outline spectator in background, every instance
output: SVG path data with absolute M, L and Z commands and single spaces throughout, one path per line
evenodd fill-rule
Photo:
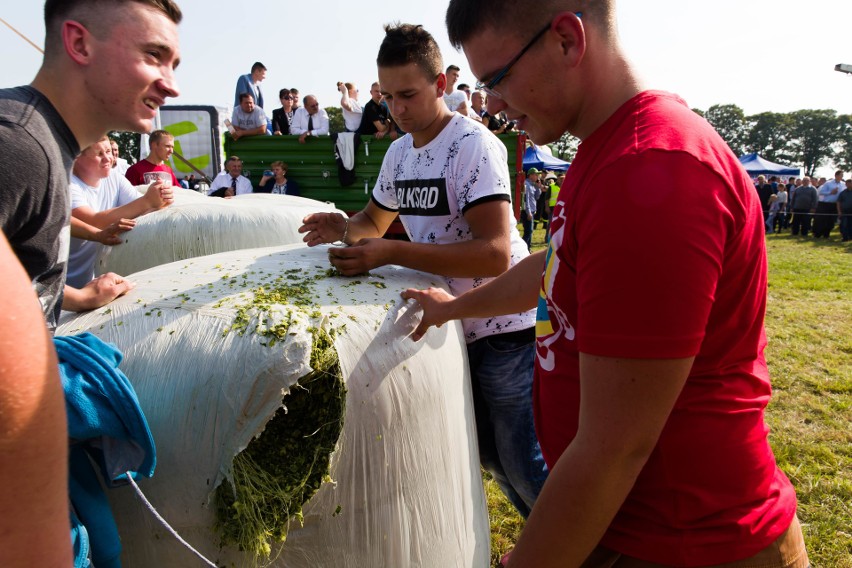
M 115 140 L 111 139 L 110 141 L 112 153 L 113 163 L 113 167 L 115 171 L 119 174 L 123 176 L 126 172 L 130 165 L 127 160 L 120 157 L 118 144 Z
M 281 108 L 273 110 L 272 115 L 272 131 L 273 135 L 290 135 L 290 123 L 293 116 L 293 99 L 288 88 L 279 90 L 279 99 L 281 103 Z
M 779 234 L 784 227 L 784 222 L 789 198 L 789 194 L 787 188 L 784 184 L 779 183 L 778 187 L 778 191 L 775 195 L 776 199 L 774 203 L 775 209 L 773 216 L 772 205 L 770 207 L 770 217 L 767 221 L 767 231 L 771 231 Z
M 460 91 L 464 92 L 466 97 L 466 101 L 469 108 L 471 96 L 471 89 L 469 85 L 465 83 L 464 83 L 457 85 L 457 90 Z
M 358 94 L 358 90 L 354 84 L 349 82 L 337 82 L 338 89 L 341 94 L 341 106 L 346 132 L 356 132 L 359 128 L 362 120 L 363 110 L 357 100 Z
M 391 127 L 388 110 L 386 106 L 382 104 L 382 98 L 380 86 L 379 82 L 374 82 L 371 86 L 370 94 L 372 98 L 364 105 L 361 123 L 358 129 L 358 133 L 362 135 L 374 135 L 378 140 L 389 134 L 392 139 L 396 139 L 397 135 L 396 129 Z
M 837 201 L 837 213 L 840 217 L 840 229 L 843 243 L 852 240 L 852 179 L 845 180 L 845 188 L 839 193 Z
M 811 178 L 806 176 L 802 180 L 802 186 L 797 188 L 790 203 L 793 212 L 793 216 L 791 222 L 791 234 L 795 236 L 801 232 L 802 236 L 807 236 L 811 229 L 812 215 L 816 210 L 818 200 L 817 191 L 811 184 Z
M 449 65 L 446 70 L 446 80 L 447 82 L 443 97 L 444 101 L 450 110 L 454 112 L 458 112 L 463 115 L 467 116 L 468 112 L 467 97 L 465 92 L 454 90 L 455 85 L 459 78 L 460 67 L 453 65 Z
M 242 161 L 238 156 L 232 155 L 226 162 L 226 171 L 218 174 L 214 179 L 210 187 L 208 195 L 214 197 L 218 197 L 229 198 L 238 195 L 249 194 L 253 192 L 252 184 L 249 179 L 242 175 Z
M 759 175 L 755 186 L 759 199 L 763 213 L 764 225 L 768 217 L 769 211 L 769 198 L 774 192 L 772 185 L 768 183 L 764 175 Z
M 252 67 L 250 73 L 239 77 L 236 85 L 234 101 L 234 107 L 240 106 L 241 102 L 241 95 L 245 93 L 251 94 L 258 107 L 263 108 L 264 104 L 263 95 L 260 88 L 260 84 L 265 78 L 267 69 L 261 62 L 255 62 Z
M 172 168 L 166 163 L 174 152 L 174 137 L 168 132 L 164 130 L 156 130 L 150 134 L 149 141 L 149 154 L 144 158 L 135 164 L 129 167 L 125 175 L 132 185 L 145 185 L 144 174 L 149 172 L 160 171 L 170 173 L 172 180 L 172 186 L 178 186 L 179 182 Z
M 260 181 L 257 193 L 268 193 L 278 195 L 285 195 L 300 196 L 298 184 L 294 181 L 287 178 L 288 165 L 282 161 L 273 161 L 270 165 L 272 176 L 265 172 Z
M 299 135 L 299 143 L 305 143 L 307 137 L 316 136 L 328 135 L 329 131 L 329 119 L 326 111 L 320 108 L 317 98 L 313 95 L 306 95 L 303 100 L 304 106 L 295 111 L 291 124 L 290 133 L 293 135 Z
M 845 184 L 843 180 L 844 173 L 841 169 L 835 172 L 834 179 L 826 182 L 821 185 L 818 190 L 818 202 L 813 227 L 813 234 L 814 238 L 823 238 L 828 239 L 833 228 L 836 222 L 837 202 L 839 193 L 845 189 Z
M 233 109 L 231 120 L 234 131 L 231 136 L 236 140 L 246 136 L 255 136 L 267 134 L 267 121 L 265 113 L 261 107 L 256 105 L 253 96 L 248 93 L 243 93 L 240 97 L 240 104 Z
M 488 114 L 485 107 L 484 96 L 480 91 L 474 91 L 471 95 L 470 100 L 471 108 L 469 114 L 470 117 L 481 122 L 486 123 L 486 117 Z
M 527 246 L 528 250 L 531 249 L 531 242 L 533 230 L 533 223 L 536 212 L 537 201 L 541 194 L 541 189 L 539 181 L 540 171 L 534 167 L 527 170 L 526 175 L 524 198 L 520 214 L 523 231 L 522 237 Z
M 132 220 L 149 212 L 168 207 L 173 201 L 173 191 L 159 182 L 150 184 L 144 196 L 140 195 L 127 179 L 116 177 L 117 185 L 110 183 L 113 159 L 109 139 L 104 136 L 102 140 L 82 150 L 74 163 L 69 189 L 71 201 L 72 232 L 66 281 L 70 286 L 81 288 L 94 279 L 95 260 L 102 245 L 97 242 L 85 230 L 81 233 L 78 221 L 101 230 L 114 226 L 129 231 L 136 224 Z
M 300 106 L 299 90 L 296 88 L 291 88 L 290 93 L 292 101 L 292 108 L 291 110 L 295 112 Z

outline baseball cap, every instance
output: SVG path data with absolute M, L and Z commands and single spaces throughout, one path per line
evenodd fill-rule
M 538 174 L 541 173 L 540 170 L 537 169 L 533 167 L 533 168 L 528 169 L 526 173 L 527 176 L 534 174 Z

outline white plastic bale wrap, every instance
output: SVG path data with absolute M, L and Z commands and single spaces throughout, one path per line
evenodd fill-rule
M 296 196 L 261 194 L 249 194 L 227 199 L 204 196 L 195 191 L 173 187 L 175 201 L 172 206 L 137 218 L 135 228 L 122 235 L 123 244 L 112 247 L 102 247 L 95 264 L 96 275 L 110 272 L 125 275 L 175 261 L 235 250 L 301 243 L 304 235 L 297 233 L 303 218 L 310 213 L 339 211 L 331 204 Z M 139 186 L 140 191 L 148 188 Z
M 304 527 L 294 521 L 280 555 L 274 546 L 272 567 L 485 567 L 489 558 L 489 526 L 478 462 L 473 411 L 462 331 L 457 322 L 432 330 L 418 343 L 408 337 L 421 313 L 398 295 L 404 288 L 437 285 L 439 278 L 398 267 L 384 267 L 359 278 L 323 277 L 314 283 L 322 328 L 343 328 L 335 342 L 347 391 L 345 423 L 329 468 L 333 483 L 324 483 L 304 508 Z M 89 331 L 118 346 L 126 355 L 121 367 L 133 383 L 154 435 L 158 453 L 156 476 L 140 485 L 157 510 L 195 547 L 220 566 L 253 566 L 253 557 L 221 546 L 214 530 L 214 490 L 230 472 L 232 460 L 260 431 L 281 405 L 282 394 L 307 372 L 311 348 L 310 317 L 296 314 L 286 342 L 267 348 L 259 335 L 223 333 L 232 325 L 240 295 L 267 278 L 300 268 L 299 275 L 326 274 L 327 250 L 296 245 L 225 253 L 161 266 L 131 276 L 138 288 L 106 307 L 62 321 L 59 334 Z M 127 487 L 109 491 L 124 547 L 124 567 L 181 567 L 197 565 L 199 561 L 160 526 Z

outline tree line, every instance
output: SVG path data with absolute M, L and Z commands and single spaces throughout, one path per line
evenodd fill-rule
M 804 169 L 805 175 L 812 176 L 818 167 L 829 166 L 848 171 L 852 170 L 852 115 L 838 113 L 834 110 L 801 110 L 788 113 L 765 112 L 747 116 L 739 106 L 732 104 L 712 105 L 707 111 L 692 109 L 712 125 L 737 156 L 755 152 L 768 160 Z M 580 141 L 568 133 L 552 145 L 553 154 L 567 161 L 572 161 Z

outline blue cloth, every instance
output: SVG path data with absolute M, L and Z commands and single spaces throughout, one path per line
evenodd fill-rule
M 92 560 L 98 568 L 118 567 L 121 548 L 117 530 L 109 505 L 98 480 L 93 463 L 100 469 L 103 479 L 108 487 L 125 484 L 128 470 L 136 479 L 140 476 L 152 477 L 156 463 L 156 452 L 153 438 L 132 385 L 118 367 L 123 355 L 117 349 L 90 333 L 74 336 L 63 336 L 54 338 L 65 395 L 69 437 L 71 441 L 69 487 L 72 506 L 72 536 L 75 546 L 75 567 L 83 568 L 89 565 L 84 550 L 90 546 Z
M 532 390 L 535 348 L 533 331 L 529 330 L 529 338 L 517 337 L 517 332 L 487 336 L 467 345 L 480 460 L 481 466 L 491 473 L 503 492 L 523 517 L 527 518 L 546 479 L 548 472 L 535 431 L 533 415 Z

